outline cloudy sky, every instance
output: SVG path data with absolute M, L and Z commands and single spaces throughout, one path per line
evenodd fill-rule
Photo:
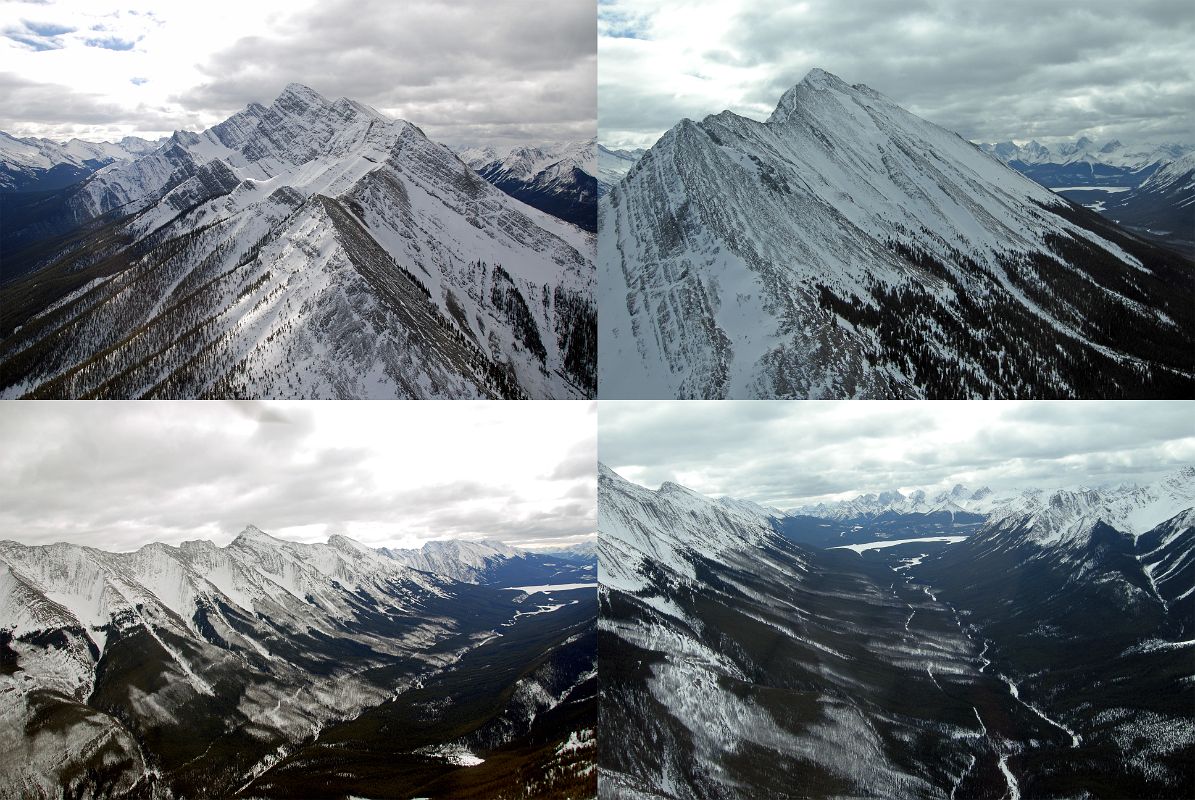
M 596 428 L 594 404 L 582 402 L 319 402 L 277 403 L 196 401 L 64 402 L 7 401 L 0 406 L 0 538 L 35 544 L 64 541 L 126 551 L 148 542 L 207 538 L 224 545 L 250 522 L 278 537 L 320 543 L 334 532 L 374 546 L 417 546 L 426 539 L 489 538 L 531 547 L 579 542 L 595 531 Z
M 602 402 L 599 429 L 599 454 L 604 463 L 627 478 L 654 489 L 667 479 L 713 496 L 729 495 L 783 508 L 892 489 L 944 489 L 960 483 L 977 488 L 984 484 L 995 490 L 1027 488 L 1069 488 L 1154 480 L 1195 462 L 1195 402 L 1077 402 L 727 401 L 617 402 Z
M 853 83 L 865 83 L 925 118 L 977 141 L 1027 140 L 1034 137 L 1045 144 L 1086 135 L 1099 142 L 1115 136 L 1125 141 L 1195 140 L 1190 117 L 1195 100 L 1195 19 L 1189 0 L 1091 0 L 1043 3 L 1038 0 L 849 0 L 599 0 L 599 116 L 602 142 L 619 146 L 646 146 L 684 117 L 699 119 L 726 109 L 764 121 L 783 93 L 816 66 Z
M 159 136 L 180 129 L 198 130 L 220 121 L 252 101 L 268 104 L 289 81 L 301 82 L 332 98 L 347 96 L 419 125 L 430 136 L 451 145 L 527 142 L 593 137 L 595 131 L 596 27 L 593 0 L 501 0 L 425 0 L 418 2 L 379 0 L 215 0 L 164 3 L 153 0 L 0 0 L 0 129 L 15 135 L 99 139 L 124 135 Z

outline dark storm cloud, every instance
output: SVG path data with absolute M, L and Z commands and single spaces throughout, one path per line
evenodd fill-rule
M 269 33 L 243 38 L 200 65 L 211 80 L 177 97 L 186 109 L 228 114 L 253 101 L 267 103 L 290 81 L 305 83 L 328 97 L 347 96 L 399 116 L 421 126 L 430 136 L 454 145 L 505 139 L 526 141 L 592 137 L 595 133 L 596 27 L 592 2 L 574 0 L 552 3 L 524 0 L 396 4 L 387 0 L 333 0 Z
M 632 479 L 653 487 L 669 479 L 712 494 L 727 494 L 786 507 L 831 495 L 901 488 L 947 486 L 956 482 L 999 489 L 1040 486 L 1054 487 L 1151 479 L 1195 461 L 1195 403 L 1028 403 L 760 402 L 611 403 L 603 408 L 598 440 L 601 461 Z
M 1043 3 L 1027 0 L 912 0 L 896 3 L 880 0 L 856 0 L 852 2 L 764 0 L 742 4 L 725 29 L 708 31 L 708 41 L 697 42 L 671 75 L 666 71 L 628 85 L 602 85 L 601 128 L 656 135 L 683 117 L 699 118 L 726 108 L 758 118 L 813 67 L 821 67 L 852 83 L 865 83 L 925 118 L 975 140 L 1072 139 L 1085 134 L 1097 140 L 1192 140 L 1191 109 L 1195 103 L 1195 61 L 1190 44 L 1195 38 L 1195 18 L 1189 2 L 1097 0 L 1081 3 Z M 702 99 L 684 95 L 685 108 L 664 124 L 658 114 L 647 113 L 633 128 L 623 109 L 649 106 L 652 93 L 667 107 L 677 105 L 676 77 L 705 63 L 742 69 L 735 96 Z M 627 0 L 619 4 L 644 8 L 658 3 Z M 648 27 L 649 33 L 666 41 L 669 32 Z
M 359 410 L 341 403 L 61 403 L 11 402 L 0 405 L 0 527 L 0 537 L 28 543 L 71 541 L 112 549 L 133 549 L 150 541 L 178 542 L 188 538 L 211 538 L 224 543 L 250 522 L 270 531 L 305 528 L 346 532 L 372 545 L 391 544 L 403 538 L 491 537 L 513 544 L 585 535 L 595 530 L 593 423 L 582 409 L 568 420 L 557 414 L 548 428 L 533 425 L 535 409 L 492 409 L 469 403 L 371 405 Z M 527 438 L 549 430 L 559 443 L 546 448 L 527 444 L 521 461 L 508 458 L 511 438 Z M 574 460 L 587 449 L 592 461 L 587 475 L 577 472 Z M 425 465 L 444 453 L 460 454 L 443 469 Z M 545 493 L 548 473 L 561 473 L 562 481 Z M 320 540 L 323 534 L 306 532 L 297 535 Z

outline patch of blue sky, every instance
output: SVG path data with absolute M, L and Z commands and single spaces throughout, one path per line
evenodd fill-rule
M 35 35 L 41 37 L 53 37 L 62 35 L 68 33 L 74 32 L 76 29 L 72 27 L 50 23 L 39 23 L 21 20 L 26 30 Z
M 60 42 L 53 38 L 42 37 L 29 35 L 23 33 L 10 31 L 3 33 L 5 37 L 38 51 L 44 51 L 62 49 L 64 45 Z
M 94 47 L 117 51 L 125 51 L 132 50 L 137 42 L 126 40 L 113 36 L 101 38 L 91 38 L 85 39 L 84 44 L 90 47 Z
M 598 18 L 600 36 L 611 38 L 621 38 L 645 40 L 650 38 L 648 34 L 649 22 L 647 16 L 638 16 L 610 9 L 603 10 L 599 3 Z

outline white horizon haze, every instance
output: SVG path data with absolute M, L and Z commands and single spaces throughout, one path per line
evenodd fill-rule
M 313 544 L 339 533 L 371 547 L 416 548 L 433 539 L 489 539 L 532 550 L 590 540 L 596 530 L 596 428 L 593 402 L 394 401 L 135 401 L 95 402 L 7 401 L 0 408 L 0 538 L 33 545 L 67 542 L 116 551 L 134 550 L 153 542 L 172 544 L 203 538 L 224 546 L 250 524 L 277 538 Z
M 1195 401 L 844 401 L 676 401 L 603 403 L 598 439 L 600 461 L 627 479 L 652 489 L 669 480 L 712 497 L 728 496 L 782 509 L 852 498 L 862 494 L 923 489 L 931 493 L 962 484 L 973 490 L 986 486 L 997 492 L 1037 488 L 1057 489 L 1151 482 L 1195 463 Z

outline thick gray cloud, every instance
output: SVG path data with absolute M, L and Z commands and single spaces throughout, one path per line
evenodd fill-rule
M 330 533 L 341 532 L 372 545 L 413 546 L 428 538 L 492 538 L 519 545 L 574 541 L 594 532 L 596 423 L 591 403 L 299 403 L 205 402 L 51 403 L 17 401 L 0 403 L 0 537 L 30 543 L 69 541 L 125 551 L 151 541 L 177 542 L 193 537 L 225 542 L 250 523 L 287 538 L 320 542 Z M 590 468 L 578 465 L 588 452 Z
M 1125 3 L 1114 0 L 1045 4 L 1028 0 L 907 0 L 856 0 L 852 2 L 767 0 L 719 3 L 723 17 L 700 32 L 678 30 L 676 3 L 663 0 L 603 0 L 600 48 L 602 63 L 599 109 L 602 138 L 619 145 L 648 143 L 684 116 L 697 119 L 725 109 L 763 120 L 784 91 L 818 66 L 852 83 L 864 83 L 931 121 L 978 141 L 1037 138 L 1045 143 L 1086 135 L 1096 140 L 1157 141 L 1193 139 L 1190 110 L 1195 104 L 1195 61 L 1190 43 L 1195 37 L 1195 17 L 1188 2 L 1161 0 Z M 683 3 L 688 14 L 706 3 Z M 606 62 L 626 59 L 627 70 Z
M 247 4 L 220 0 L 206 13 L 182 4 L 149 10 L 145 0 L 135 0 L 142 12 L 111 1 L 58 0 L 33 10 L 26 3 L 0 5 L 0 50 L 9 72 L 0 113 L 0 128 L 22 135 L 112 137 L 123 134 L 159 135 L 177 129 L 197 130 L 220 121 L 251 102 L 270 103 L 288 82 L 305 83 L 328 98 L 349 97 L 419 125 L 430 136 L 451 145 L 520 143 L 589 138 L 596 134 L 596 22 L 593 2 L 576 0 L 542 3 L 537 0 L 426 0 L 396 3 L 391 0 L 271 0 Z
M 809 401 L 675 402 L 603 404 L 599 429 L 599 454 L 603 462 L 629 479 L 654 487 L 668 479 L 713 495 L 726 494 L 784 508 L 833 497 L 894 489 L 949 487 L 955 483 L 1004 489 L 1039 487 L 1050 488 L 1152 480 L 1195 461 L 1195 402 L 825 402 Z
M 210 80 L 178 96 L 183 107 L 215 109 L 230 113 L 251 101 L 267 102 L 290 81 L 302 82 L 330 97 L 348 96 L 415 123 L 433 137 L 450 144 L 583 138 L 595 136 L 596 25 L 591 3 L 575 0 L 546 4 L 533 0 L 509 0 L 500 4 L 481 0 L 396 4 L 389 0 L 331 0 L 268 34 L 244 37 L 200 66 Z

